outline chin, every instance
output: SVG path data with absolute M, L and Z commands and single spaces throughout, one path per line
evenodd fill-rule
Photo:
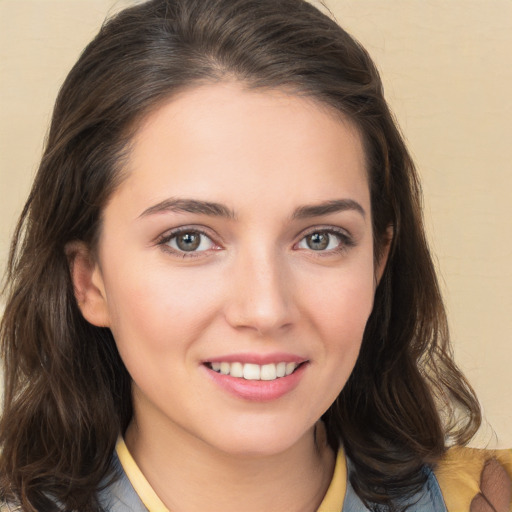
M 282 424 L 277 427 L 271 424 L 267 425 L 262 425 L 256 422 L 252 425 L 240 425 L 237 429 L 223 430 L 215 440 L 212 439 L 210 444 L 216 445 L 219 450 L 229 455 L 246 458 L 270 457 L 281 454 L 289 450 L 313 433 L 313 427 L 303 428 L 297 428 L 298 425 L 291 426 Z

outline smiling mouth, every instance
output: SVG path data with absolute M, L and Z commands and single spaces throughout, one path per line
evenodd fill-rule
M 228 375 L 232 377 L 256 381 L 270 381 L 289 376 L 305 363 L 285 362 L 273 363 L 261 365 L 251 363 L 231 362 L 208 362 L 204 364 L 211 370 L 223 375 Z

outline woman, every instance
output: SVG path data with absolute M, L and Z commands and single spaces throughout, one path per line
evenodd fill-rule
M 419 190 L 415 169 L 383 98 L 380 79 L 369 56 L 348 34 L 310 5 L 298 0 L 154 0 L 124 11 L 104 25 L 68 76 L 57 100 L 45 154 L 18 227 L 9 266 L 7 305 L 1 331 L 5 366 L 5 402 L 1 428 L 1 488 L 4 499 L 26 510 L 323 510 L 485 510 L 489 499 L 497 511 L 509 509 L 509 479 L 498 459 L 506 463 L 507 454 L 446 450 L 446 438 L 463 447 L 480 425 L 480 413 L 475 396 L 451 359 L 444 310 L 422 227 Z M 476 476 L 451 470 L 460 463 L 475 468 Z M 458 491 L 478 484 L 484 467 L 483 490 Z M 485 491 L 487 480 L 501 484 L 497 491 Z

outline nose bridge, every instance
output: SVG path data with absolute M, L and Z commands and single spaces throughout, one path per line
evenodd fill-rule
M 263 334 L 285 327 L 293 323 L 296 319 L 295 308 L 291 291 L 293 284 L 290 274 L 290 270 L 287 266 L 286 257 L 272 247 L 261 246 L 244 249 L 237 256 L 232 275 L 232 292 L 227 309 L 227 318 L 229 323 L 235 327 L 251 328 Z

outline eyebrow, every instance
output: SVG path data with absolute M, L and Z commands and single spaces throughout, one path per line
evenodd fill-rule
M 166 212 L 182 212 L 199 214 L 236 220 L 237 217 L 235 212 L 224 205 L 219 203 L 190 199 L 169 198 L 158 203 L 145 210 L 139 217 L 140 218 L 155 214 Z M 346 211 L 355 211 L 361 214 L 364 219 L 366 217 L 366 213 L 363 207 L 357 202 L 351 199 L 338 199 L 336 200 L 331 200 L 316 204 L 301 206 L 295 209 L 291 217 L 294 220 L 306 219 Z
M 305 219 L 315 217 L 346 211 L 355 211 L 362 215 L 363 218 L 366 218 L 366 213 L 363 207 L 357 202 L 351 199 L 339 199 L 335 200 L 330 200 L 317 204 L 301 206 L 296 209 L 292 215 L 292 219 Z
M 236 220 L 236 214 L 231 210 L 225 206 L 219 203 L 189 199 L 169 198 L 145 210 L 139 217 L 139 218 L 148 216 L 154 214 L 165 212 L 181 212 L 201 214 L 218 217 L 223 217 L 232 220 Z

